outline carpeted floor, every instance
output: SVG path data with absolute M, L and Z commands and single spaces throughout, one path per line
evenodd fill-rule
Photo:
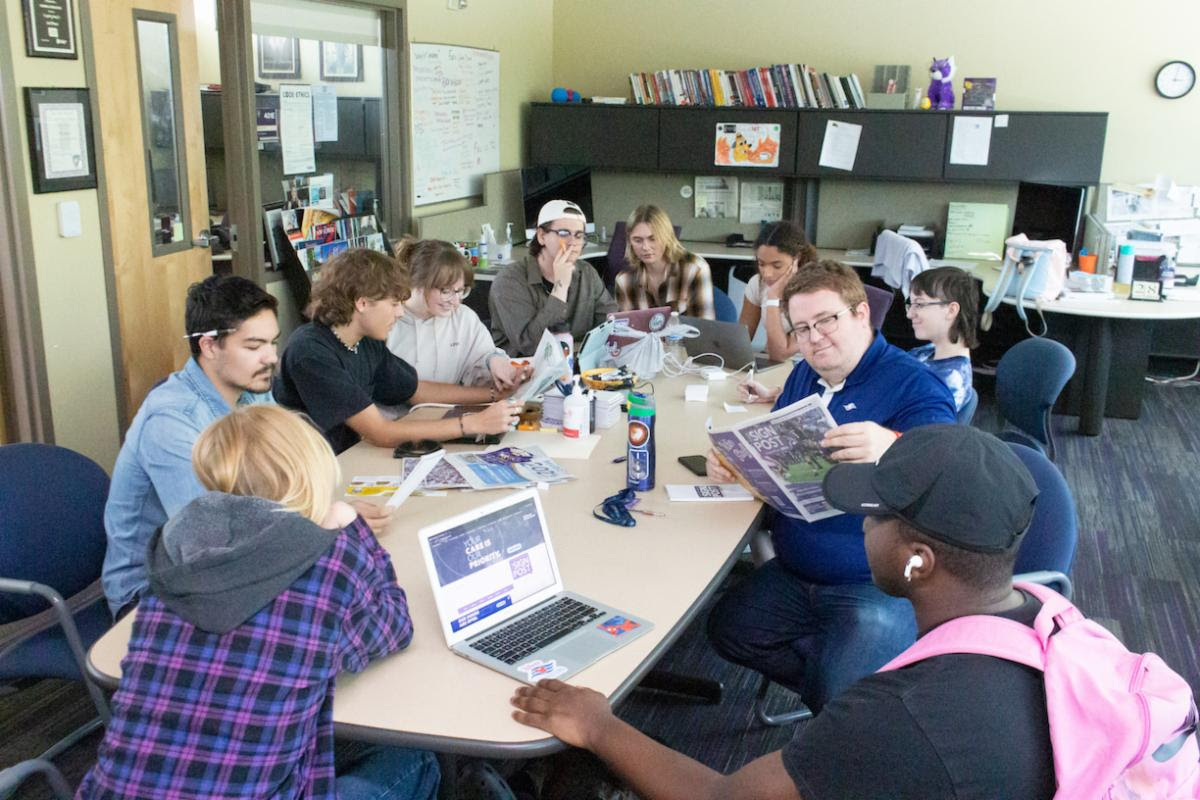
M 1200 692 L 1200 660 L 1195 643 L 1200 630 L 1200 494 L 1195 483 L 1200 470 L 1200 384 L 1176 388 L 1148 386 L 1141 420 L 1106 420 L 1104 434 L 1096 438 L 1076 436 L 1074 417 L 1055 417 L 1060 464 L 1078 504 L 1080 538 L 1074 571 L 1077 604 L 1089 615 L 1117 633 L 1131 649 L 1157 651 Z M 724 702 L 710 707 L 655 693 L 635 692 L 618 710 L 623 717 L 655 737 L 718 770 L 731 771 L 786 742 L 795 729 L 766 729 L 756 721 L 752 710 L 758 675 L 725 663 L 706 646 L 702 620 L 688 630 L 661 666 L 725 682 Z M 91 704 L 82 688 L 58 681 L 32 682 L 0 698 L 0 767 L 31 756 L 90 717 Z M 95 757 L 98 733 L 57 759 L 72 785 L 77 783 Z M 989 431 L 999 428 L 986 384 L 975 424 Z M 775 708 L 795 706 L 797 697 L 775 686 L 770 699 Z M 33 786 L 20 797 L 50 797 L 45 787 Z

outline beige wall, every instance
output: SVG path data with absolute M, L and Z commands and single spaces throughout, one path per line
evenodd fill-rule
M 98 191 L 94 189 L 33 195 L 28 160 L 28 144 L 25 129 L 23 87 L 85 87 L 83 37 L 79 35 L 78 2 L 76 6 L 76 37 L 80 60 L 26 58 L 21 2 L 4 2 L 14 81 L 20 94 L 22 150 L 19 160 L 23 162 L 35 263 L 27 266 L 36 272 L 55 443 L 80 451 L 110 470 L 118 450 L 116 394 L 107 291 L 104 278 Z M 73 200 L 81 205 L 83 236 L 67 239 L 58 236 L 57 203 Z
M 529 102 L 548 99 L 552 87 L 553 21 L 557 6 L 553 0 L 470 0 L 466 9 L 450 11 L 445 0 L 410 0 L 408 4 L 409 40 L 416 42 L 463 45 L 500 51 L 501 84 L 500 89 L 500 171 L 522 167 L 525 158 L 524 117 Z M 415 215 L 426 216 L 464 208 L 479 201 L 469 199 L 418 207 Z
M 956 56 L 958 76 L 996 76 L 998 105 L 1003 109 L 1106 111 L 1110 114 L 1102 177 L 1106 181 L 1147 181 L 1162 172 L 1181 182 L 1200 182 L 1200 147 L 1195 146 L 1200 120 L 1200 89 L 1174 102 L 1159 98 L 1151 84 L 1157 68 L 1170 59 L 1184 59 L 1200 67 L 1196 38 L 1200 27 L 1200 4 L 1192 0 L 1150 0 L 1137 6 L 1090 0 L 1010 0 L 1006 3 L 958 5 L 922 0 L 904 3 L 868 0 L 848 4 L 771 0 L 739 5 L 709 0 L 557 0 L 554 7 L 554 83 L 591 94 L 629 96 L 629 72 L 674 68 L 739 68 L 781 62 L 804 62 L 837 74 L 855 72 L 867 84 L 877 63 L 911 64 L 914 86 L 926 86 L 930 57 Z

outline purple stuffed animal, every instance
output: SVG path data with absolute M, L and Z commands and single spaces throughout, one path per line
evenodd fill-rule
M 945 59 L 933 59 L 930 70 L 931 81 L 927 93 L 927 99 L 922 103 L 922 107 L 943 110 L 953 110 L 955 102 L 955 97 L 952 80 L 955 68 L 954 57 L 952 56 Z

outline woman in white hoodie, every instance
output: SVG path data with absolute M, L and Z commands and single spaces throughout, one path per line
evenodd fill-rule
M 470 294 L 474 276 L 465 258 L 450 243 L 436 240 L 418 240 L 406 237 L 395 246 L 395 257 L 408 270 L 413 292 L 405 304 L 406 314 L 397 320 L 386 339 L 389 350 L 415 368 L 420 379 L 469 386 L 492 386 L 497 397 L 506 396 L 527 377 L 522 367 L 514 366 L 506 353 L 495 345 L 490 333 L 473 310 L 461 302 Z

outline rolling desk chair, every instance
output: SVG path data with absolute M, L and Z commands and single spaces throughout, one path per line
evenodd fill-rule
M 995 380 L 996 401 L 1002 420 L 1017 430 L 1002 430 L 999 435 L 1001 439 L 1026 445 L 1045 453 L 1052 462 L 1055 458 L 1055 447 L 1051 423 L 1052 409 L 1061 392 L 1074 373 L 1076 365 L 1075 357 L 1067 347 L 1050 339 L 1035 337 L 1021 341 L 1006 352 L 997 365 Z
M 722 322 L 738 322 L 738 311 L 733 302 L 727 293 L 715 286 L 712 288 L 713 296 L 713 302 L 716 319 Z
M 956 419 L 957 423 L 963 425 L 971 425 L 979 402 L 979 395 L 975 388 L 971 387 L 967 400 L 961 408 L 957 410 Z
M 0 646 L 0 680 L 52 677 L 83 681 L 99 715 L 41 754 L 43 759 L 51 759 L 109 720 L 109 708 L 100 688 L 87 678 L 84 653 L 113 623 L 102 593 L 73 611 L 63 599 L 83 592 L 100 578 L 106 547 L 103 513 L 110 478 L 96 463 L 74 451 L 49 445 L 24 443 L 0 446 L 0 577 L 0 624 L 18 623 Z
M 870 318 L 872 329 L 877 332 L 882 329 L 883 323 L 894 300 L 894 292 L 864 283 L 868 302 Z

